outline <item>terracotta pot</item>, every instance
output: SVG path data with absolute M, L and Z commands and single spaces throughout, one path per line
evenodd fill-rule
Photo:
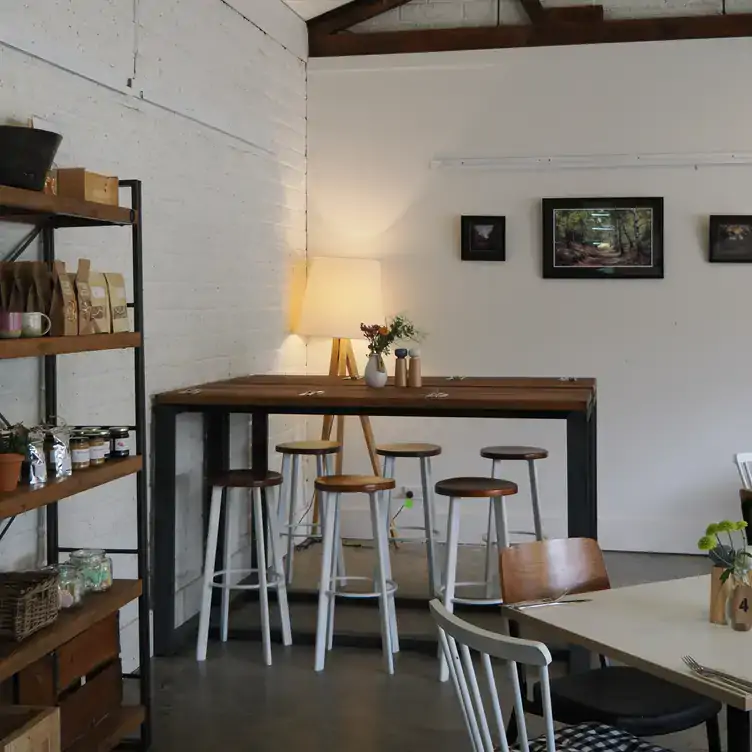
M 20 478 L 21 468 L 24 457 L 20 454 L 0 454 L 0 492 L 8 492 L 13 491 L 17 488 Z

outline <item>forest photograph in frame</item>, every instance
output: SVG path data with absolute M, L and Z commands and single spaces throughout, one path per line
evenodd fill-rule
M 663 198 L 579 198 L 574 199 L 544 199 L 542 207 L 543 221 L 543 278 L 664 278 L 663 229 Z

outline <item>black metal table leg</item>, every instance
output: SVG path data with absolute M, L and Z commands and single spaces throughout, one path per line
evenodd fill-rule
M 266 473 L 269 469 L 268 465 L 269 421 L 269 414 L 265 412 L 254 412 L 252 416 L 252 468 Z
M 153 561 L 154 565 L 154 653 L 158 656 L 172 655 L 178 647 L 175 643 L 175 575 L 176 549 L 175 545 L 176 529 L 176 434 L 177 410 L 170 405 L 156 405 L 153 409 L 153 443 L 154 465 L 152 506 L 154 511 Z
M 589 416 L 581 412 L 570 414 L 567 419 L 567 477 L 568 499 L 567 507 L 568 521 L 568 538 L 585 537 L 597 539 L 597 515 L 595 467 L 596 417 L 594 409 Z
M 727 711 L 727 752 L 750 752 L 751 748 L 751 737 L 750 714 L 749 712 L 728 706 Z

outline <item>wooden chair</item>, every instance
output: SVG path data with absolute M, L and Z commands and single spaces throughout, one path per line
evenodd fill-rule
M 721 707 L 720 703 L 630 667 L 605 665 L 603 658 L 601 668 L 550 680 L 550 689 L 554 719 L 563 723 L 597 722 L 612 725 L 639 737 L 664 735 L 692 728 L 702 723 L 706 724 L 709 752 L 721 752 L 718 717 Z M 500 556 L 500 577 L 504 602 L 508 604 L 529 600 L 610 589 L 610 584 L 601 549 L 594 539 L 562 539 L 527 543 L 502 550 Z M 546 688 L 539 683 L 533 686 L 532 697 L 525 695 L 524 710 L 539 715 L 544 715 Z M 512 620 L 509 631 L 514 636 L 519 635 L 518 625 Z
M 750 490 L 752 490 L 752 452 L 748 453 L 739 453 L 734 455 L 734 460 L 741 479 L 743 488 Z
M 519 738 L 521 752 L 556 752 L 557 747 L 563 752 L 585 752 L 619 750 L 634 752 L 665 752 L 661 748 L 633 737 L 624 731 L 596 723 L 588 723 L 571 726 L 555 731 L 551 696 L 549 692 L 551 655 L 545 644 L 506 636 L 481 629 L 454 616 L 436 599 L 428 604 L 438 629 L 441 650 L 449 666 L 450 674 L 474 752 L 508 751 L 515 740 L 507 737 L 492 658 L 503 663 L 498 667 L 512 685 L 514 696 L 513 702 L 516 725 L 515 739 Z M 529 741 L 524 712 L 523 694 L 518 672 L 519 665 L 538 673 L 546 731 L 542 737 Z M 474 662 L 471 650 L 479 654 L 479 660 Z M 490 723 L 485 709 L 490 706 Z

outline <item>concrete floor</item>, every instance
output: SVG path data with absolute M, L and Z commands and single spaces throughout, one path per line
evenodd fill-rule
M 195 661 L 192 647 L 179 656 L 155 660 L 154 749 L 160 752 L 179 750 L 186 752 L 215 750 L 263 752 L 284 749 L 336 752 L 357 748 L 361 752 L 373 750 L 451 752 L 469 748 L 458 706 L 450 685 L 437 682 L 437 664 L 434 655 L 403 651 L 397 657 L 397 673 L 391 678 L 384 673 L 379 650 L 338 647 L 329 655 L 324 673 L 313 673 L 313 650 L 307 643 L 312 617 L 310 605 L 295 603 L 291 613 L 298 640 L 290 649 L 274 644 L 274 666 L 263 666 L 260 643 L 232 640 L 226 644 L 210 643 L 208 660 L 200 667 Z M 697 557 L 626 554 L 607 554 L 607 562 L 614 587 L 706 573 L 707 560 Z M 372 608 L 337 606 L 337 631 L 377 634 L 378 617 Z M 416 551 L 404 548 L 394 556 L 395 577 L 405 591 L 418 593 L 424 585 Z M 659 740 L 660 745 L 677 752 L 697 752 L 707 749 L 703 727 Z M 400 612 L 400 635 L 430 633 L 430 623 L 420 609 Z M 296 561 L 296 580 L 308 585 L 320 553 L 313 547 Z M 231 615 L 231 625 L 252 626 L 258 604 L 245 604 Z M 461 568 L 466 571 L 482 568 L 482 552 L 469 548 L 462 551 Z M 347 549 L 347 565 L 354 570 L 365 566 L 370 557 L 365 549 Z M 472 615 L 470 620 L 498 619 L 498 614 Z M 536 719 L 529 720 L 531 733 L 542 731 Z

